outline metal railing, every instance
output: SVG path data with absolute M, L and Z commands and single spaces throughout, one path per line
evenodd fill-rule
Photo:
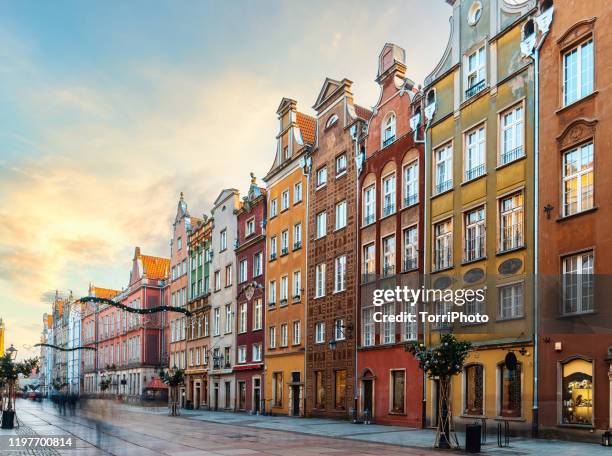
M 524 154 L 523 146 L 519 146 L 511 150 L 503 152 L 500 156 L 500 165 L 503 165 L 511 162 L 523 156 Z
M 418 265 L 418 260 L 417 256 L 413 256 L 404 259 L 404 272 L 416 269 Z
M 302 244 L 301 241 L 296 241 L 298 242 L 294 242 L 293 246 L 293 250 L 297 250 L 301 248 Z
M 390 144 L 394 142 L 395 140 L 395 135 L 393 135 L 388 138 L 386 138 L 383 142 L 383 147 L 385 147 Z
M 418 201 L 418 194 L 411 194 L 413 195 L 409 195 L 404 198 L 404 206 L 406 207 L 411 206 L 417 203 Z
M 469 87 L 465 92 L 465 98 L 468 99 L 479 93 L 480 91 L 484 90 L 486 84 L 484 79 L 483 79 Z
M 391 203 L 386 205 L 385 205 L 383 209 L 383 215 L 386 216 L 387 216 L 394 213 L 395 211 L 395 204 Z
M 373 214 L 369 214 L 364 217 L 364 225 L 369 225 L 375 222 L 375 215 Z
M 452 188 L 453 182 L 452 184 L 452 179 L 450 179 L 436 185 L 436 194 L 442 193 Z
M 473 168 L 465 170 L 465 181 L 469 181 L 478 177 L 484 174 L 485 174 L 485 166 L 486 165 L 482 164 Z

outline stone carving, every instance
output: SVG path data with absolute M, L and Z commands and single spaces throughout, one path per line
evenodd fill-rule
M 560 149 L 565 149 L 593 137 L 596 129 L 597 120 L 595 119 L 578 118 L 571 122 L 557 138 Z
M 571 26 L 558 40 L 557 42 L 560 47 L 564 48 L 568 46 L 578 39 L 584 36 L 593 31 L 596 17 L 580 21 Z

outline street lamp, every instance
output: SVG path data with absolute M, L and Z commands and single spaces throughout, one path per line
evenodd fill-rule
M 13 362 L 16 358 L 18 350 L 16 348 L 15 349 L 13 344 L 11 344 L 11 345 L 7 350 L 6 348 L 6 352 L 9 356 L 9 357 Z
M 353 323 L 348 323 L 347 325 L 341 324 L 334 324 L 334 333 L 332 334 L 332 338 L 329 343 L 329 349 L 333 351 L 335 350 L 337 345 L 336 332 L 338 329 L 344 339 L 352 337 Z M 348 336 L 347 334 L 348 331 Z

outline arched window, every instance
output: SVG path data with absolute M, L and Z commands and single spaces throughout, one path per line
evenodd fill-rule
M 508 363 L 502 363 L 498 365 L 499 373 L 499 407 L 500 415 L 504 417 L 521 417 L 522 412 L 521 403 L 521 387 L 522 367 L 520 363 L 516 362 L 513 366 Z
M 471 364 L 464 367 L 465 385 L 465 406 L 464 413 L 467 415 L 476 415 L 480 416 L 484 414 L 484 370 L 482 364 Z
M 336 124 L 338 120 L 338 116 L 335 114 L 331 115 L 327 121 L 325 128 L 329 128 Z
M 523 39 L 525 39 L 529 37 L 535 33 L 535 25 L 533 19 L 530 19 L 524 24 L 522 32 L 523 34 Z
M 581 358 L 574 358 L 562 364 L 561 375 L 561 383 L 562 401 L 561 408 L 562 412 L 561 421 L 562 424 L 584 425 L 592 425 L 593 421 L 593 367 L 592 362 Z
M 431 106 L 429 105 L 435 104 L 436 100 L 436 96 L 435 89 L 431 89 L 427 94 L 426 99 L 426 106 Z
M 385 118 L 383 123 L 382 140 L 382 148 L 392 143 L 395 139 L 396 133 L 396 118 L 395 114 L 391 112 Z

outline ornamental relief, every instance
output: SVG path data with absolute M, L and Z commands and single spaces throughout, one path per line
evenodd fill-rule
M 558 45 L 562 48 L 566 47 L 573 43 L 580 38 L 588 34 L 593 32 L 594 27 L 596 19 L 594 16 L 593 18 L 585 20 L 580 21 L 570 27 L 557 41 Z
M 583 118 L 579 118 L 570 123 L 563 132 L 563 133 L 556 138 L 561 149 L 565 149 L 591 138 L 595 135 L 596 125 L 598 121 L 595 119 L 591 120 Z

